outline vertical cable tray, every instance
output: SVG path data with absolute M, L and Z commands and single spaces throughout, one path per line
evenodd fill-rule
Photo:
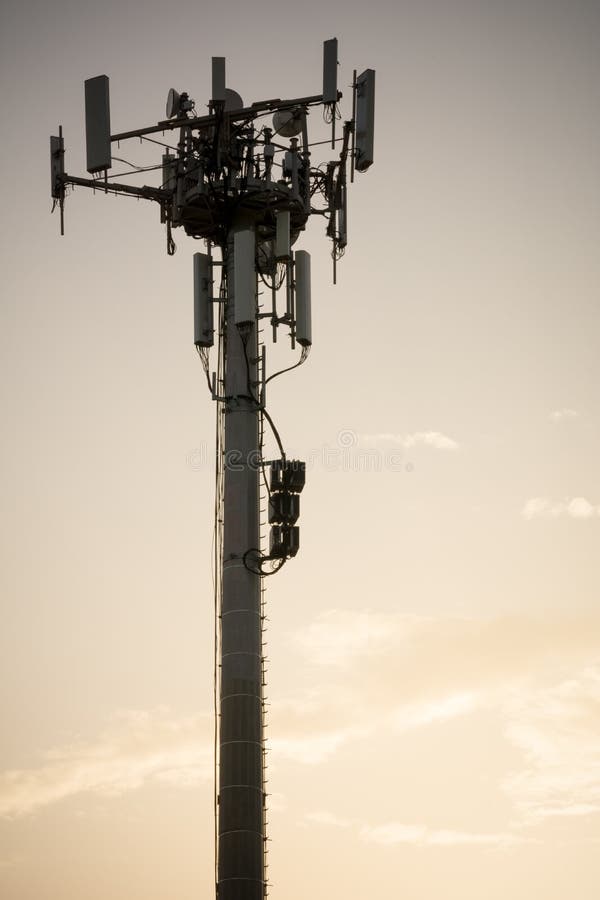
M 263 879 L 264 891 L 264 898 L 268 896 L 269 883 L 268 876 L 267 798 L 267 780 L 266 776 L 267 766 L 266 730 L 268 726 L 267 717 L 267 706 L 265 693 L 267 682 L 266 634 L 266 593 L 265 578 L 261 576 L 260 585 L 261 656 L 261 704 L 262 726 L 262 779 L 263 813 L 264 861 Z M 267 555 L 268 525 L 267 509 L 268 505 L 268 496 L 262 469 L 259 481 L 260 547 L 261 555 Z M 263 328 L 259 326 L 261 321 L 259 317 L 257 331 L 257 396 L 260 396 L 261 388 L 265 380 L 263 349 Z M 259 426 L 260 430 L 260 453 L 262 462 L 264 439 L 264 417 L 261 409 Z M 260 313 L 263 305 L 259 302 L 258 308 Z

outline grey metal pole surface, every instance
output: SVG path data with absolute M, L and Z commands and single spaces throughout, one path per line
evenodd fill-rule
M 225 376 L 225 442 L 223 580 L 221 613 L 220 746 L 218 834 L 218 900 L 264 900 L 264 819 L 262 693 L 262 634 L 260 576 L 245 568 L 243 557 L 247 551 L 260 546 L 259 502 L 259 414 L 256 403 L 249 394 L 249 383 L 256 382 L 257 335 L 255 322 L 247 326 L 246 352 L 249 361 L 250 377 L 242 338 L 234 320 L 234 300 L 236 288 L 234 277 L 234 226 L 228 235 Z

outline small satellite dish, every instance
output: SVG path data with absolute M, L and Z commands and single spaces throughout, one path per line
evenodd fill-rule
M 302 130 L 302 118 L 299 110 L 285 109 L 287 110 L 278 110 L 274 113 L 273 120 L 273 125 L 276 133 L 284 137 L 296 137 Z
M 243 108 L 244 104 L 240 95 L 232 89 L 226 88 L 225 93 L 225 111 L 232 112 Z
M 175 89 L 170 89 L 167 100 L 166 109 L 167 118 L 171 118 L 178 117 L 194 108 L 194 101 L 190 99 L 187 92 L 178 93 Z
M 168 95 L 166 106 L 166 114 L 167 118 L 172 118 L 178 115 L 180 108 L 180 94 L 175 89 L 171 88 Z

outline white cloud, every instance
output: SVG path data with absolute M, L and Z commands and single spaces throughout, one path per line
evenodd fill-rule
M 600 804 L 578 803 L 574 803 L 556 807 L 548 806 L 540 807 L 533 818 L 538 819 L 554 817 L 576 817 L 592 815 L 600 813 Z
M 388 846 L 395 846 L 401 844 L 446 847 L 461 845 L 476 845 L 497 847 L 529 842 L 529 839 L 520 835 L 504 832 L 499 833 L 469 832 L 446 829 L 431 829 L 424 825 L 392 822 L 374 826 L 370 825 L 361 825 L 355 820 L 341 818 L 325 810 L 305 815 L 305 820 L 319 825 L 343 828 L 356 827 L 359 835 L 365 842 Z
M 546 818 L 585 816 L 600 812 L 600 666 L 587 668 L 576 676 L 545 689 L 509 699 L 506 705 L 506 738 L 525 755 L 526 767 L 509 775 L 503 786 L 524 821 L 532 825 Z
M 556 410 L 555 410 L 550 413 L 550 419 L 553 423 L 557 424 L 562 421 L 572 419 L 578 417 L 578 412 L 571 408 L 561 408 Z
M 555 816 L 577 818 L 594 815 L 600 805 L 600 671 L 592 665 L 600 656 L 600 628 L 597 616 L 533 620 L 523 616 L 495 620 L 457 619 L 407 616 L 400 613 L 331 610 L 318 616 L 285 650 L 286 666 L 302 666 L 308 676 L 310 663 L 320 666 L 307 682 L 308 702 L 303 703 L 299 686 L 289 701 L 280 698 L 270 707 L 270 764 L 293 766 L 336 765 L 336 755 L 367 736 L 382 735 L 392 748 L 395 734 L 421 729 L 420 745 L 440 741 L 443 724 L 469 718 L 468 729 L 476 735 L 481 711 L 496 722 L 498 737 L 498 757 L 510 752 L 512 771 L 504 770 L 490 788 L 509 800 L 520 824 L 527 826 Z M 208 782 L 212 779 L 212 714 L 180 719 L 164 710 L 121 713 L 96 739 L 72 743 L 45 754 L 39 766 L 0 774 L 0 815 L 17 816 L 86 792 L 117 796 L 148 783 L 163 783 L 184 788 Z M 422 840 L 428 844 L 467 843 L 468 830 L 428 830 Z M 393 822 L 394 829 L 373 832 L 370 839 L 402 842 L 400 826 Z M 500 830 L 489 823 L 495 834 L 479 841 L 490 843 Z M 301 651 L 300 659 L 291 657 L 293 647 Z M 429 738 L 426 730 L 436 724 L 436 733 Z M 523 761 L 514 765 L 515 749 Z
M 468 832 L 448 830 L 427 831 L 425 842 L 430 845 L 445 846 L 468 845 L 497 846 L 506 846 L 531 842 L 531 839 L 527 838 L 522 835 L 504 832 L 496 833 L 488 833 Z
M 574 518 L 590 518 L 596 515 L 600 515 L 600 506 L 595 507 L 584 498 L 578 497 L 570 501 L 567 506 L 567 514 Z
M 364 726 L 353 726 L 343 729 L 314 733 L 307 735 L 272 737 L 267 740 L 267 747 L 273 759 L 283 759 L 307 765 L 315 765 L 324 762 L 337 752 L 341 746 L 350 741 L 364 736 L 369 732 L 369 728 Z
M 354 827 L 360 824 L 354 819 L 349 819 L 341 817 L 331 812 L 324 810 L 306 813 L 304 817 L 304 822 L 315 823 L 321 825 L 342 828 L 347 828 Z
M 473 692 L 460 692 L 424 698 L 416 702 L 398 705 L 390 712 L 384 708 L 378 710 L 359 707 L 359 697 L 353 692 L 349 697 L 333 688 L 330 694 L 341 722 L 351 717 L 354 721 L 358 717 L 362 724 L 320 731 L 316 725 L 330 715 L 330 710 L 322 707 L 309 725 L 309 719 L 304 720 L 304 727 L 310 728 L 310 733 L 302 734 L 300 730 L 303 723 L 301 715 L 295 722 L 296 733 L 286 734 L 285 715 L 278 719 L 281 730 L 267 740 L 267 746 L 270 752 L 270 759 L 275 762 L 285 760 L 304 765 L 317 765 L 327 762 L 345 745 L 370 735 L 377 729 L 391 728 L 395 732 L 405 732 L 450 720 L 471 713 L 479 707 L 479 696 Z M 287 707 L 280 704 L 279 708 L 283 713 Z
M 600 516 L 600 506 L 595 506 L 583 497 L 577 497 L 560 501 L 553 501 L 545 496 L 528 499 L 520 514 L 526 519 L 568 517 L 578 519 L 588 519 Z
M 551 817 L 581 817 L 594 815 L 600 805 L 600 677 L 593 665 L 600 657 L 600 624 L 597 615 L 548 617 L 541 621 L 522 616 L 494 620 L 439 619 L 360 611 L 331 610 L 318 616 L 296 641 L 308 661 L 318 665 L 322 704 L 312 720 L 313 729 L 333 715 L 342 734 L 345 723 L 359 721 L 368 725 L 371 734 L 400 733 L 470 718 L 468 728 L 477 734 L 479 713 L 485 710 L 486 728 L 492 720 L 509 745 L 499 738 L 496 750 L 499 758 L 510 752 L 512 771 L 505 769 L 490 788 L 509 800 L 519 826 L 529 826 Z M 428 833 L 427 842 L 468 842 L 462 831 Z M 501 842 L 494 829 L 494 835 L 481 838 L 481 842 Z M 515 749 L 523 761 L 514 765 Z M 392 829 L 387 836 L 406 834 Z M 296 720 L 295 726 L 301 734 L 302 723 Z M 433 740 L 441 740 L 437 729 Z
M 382 652 L 390 640 L 397 644 L 401 631 L 408 633 L 411 620 L 407 617 L 401 622 L 398 616 L 392 614 L 375 612 L 370 610 L 350 611 L 332 609 L 319 614 L 313 622 L 295 634 L 293 640 L 313 663 L 320 665 L 346 665 L 359 656 Z
M 460 446 L 458 442 L 440 432 L 434 431 L 423 431 L 406 434 L 383 432 L 368 434 L 360 434 L 359 438 L 362 442 L 371 443 L 391 442 L 406 449 L 410 449 L 420 445 L 428 446 L 435 449 L 446 450 L 457 450 Z
M 424 826 L 405 824 L 393 822 L 377 826 L 363 826 L 360 833 L 362 838 L 367 842 L 388 845 L 393 845 L 403 843 L 420 843 L 424 840 L 427 830 Z
M 551 507 L 551 502 L 546 498 L 538 497 L 529 499 L 523 508 L 521 513 L 524 518 L 529 519 L 541 516 L 547 515 L 548 511 Z
M 460 692 L 447 695 L 431 701 L 427 701 L 416 704 L 399 706 L 392 714 L 392 723 L 397 730 L 403 731 L 449 720 L 473 712 L 478 706 L 478 695 L 473 692 Z
M 139 788 L 149 781 L 159 781 L 182 787 L 194 786 L 212 778 L 212 749 L 209 736 L 210 716 L 176 719 L 169 716 L 165 709 L 148 712 L 124 712 L 117 715 L 106 730 L 94 741 L 73 743 L 45 753 L 45 762 L 37 768 L 12 770 L 0 774 L 0 816 L 11 817 L 27 814 L 42 807 L 85 792 L 115 796 Z

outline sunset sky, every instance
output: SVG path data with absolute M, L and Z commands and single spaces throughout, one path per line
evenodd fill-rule
M 270 897 L 274 900 L 364 900 L 597 900 L 600 891 L 600 7 L 595 0 L 450 0 L 226 4 L 4 0 L 0 21 L 0 69 L 3 87 L 0 350 L 2 395 L 0 705 L 0 896 L 5 900 L 205 900 L 214 895 L 212 782 L 213 596 L 211 558 L 215 413 L 192 342 L 192 254 L 201 246 L 176 231 L 177 254 L 169 259 L 156 205 L 76 189 L 67 200 L 65 238 L 49 198 L 49 137 L 63 124 L 68 173 L 85 176 L 83 81 L 99 73 L 110 75 L 113 132 L 162 120 L 168 88 L 188 91 L 201 111 L 210 97 L 210 56 L 227 56 L 228 82 L 247 101 L 320 92 L 322 40 L 338 36 L 343 116 L 349 118 L 352 69 L 377 72 L 375 165 L 350 188 L 349 245 L 334 288 L 322 220 L 312 223 L 298 245 L 312 252 L 313 349 L 305 366 L 272 384 L 268 404 L 289 452 L 308 462 L 299 556 L 269 581 Z M 141 165 L 159 161 L 161 150 L 131 142 L 115 152 Z M 269 356 L 273 370 L 295 357 L 282 340 Z M 325 136 L 327 126 L 313 113 L 311 139 Z

